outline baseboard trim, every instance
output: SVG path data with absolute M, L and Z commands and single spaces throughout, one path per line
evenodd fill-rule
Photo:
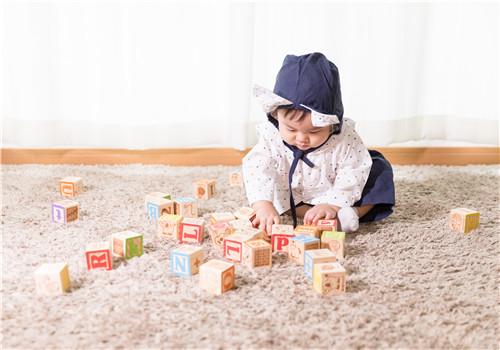
M 240 151 L 229 148 L 179 148 L 138 150 L 118 149 L 35 149 L 1 148 L 1 164 L 132 164 L 136 163 L 149 164 L 165 164 L 179 166 L 230 165 L 240 165 L 243 157 L 248 151 Z M 374 147 L 383 153 L 392 164 L 405 165 L 433 164 L 438 165 L 496 164 L 500 164 L 500 147 Z

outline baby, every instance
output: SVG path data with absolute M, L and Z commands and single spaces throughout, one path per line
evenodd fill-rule
M 253 224 L 270 234 L 272 225 L 280 223 L 280 214 L 291 213 L 294 226 L 297 226 L 297 217 L 303 218 L 305 225 L 315 225 L 318 220 L 338 218 L 342 231 L 353 232 L 358 229 L 359 223 L 380 220 L 390 215 L 395 201 L 393 177 L 391 165 L 378 151 L 367 150 L 354 128 L 354 122 L 343 117 L 339 75 L 337 67 L 319 52 L 300 56 L 287 55 L 277 77 L 273 92 L 257 85 L 254 89 L 254 94 L 260 100 L 269 120 L 256 127 L 260 137 L 257 145 L 243 158 L 243 174 L 248 201 L 256 212 Z

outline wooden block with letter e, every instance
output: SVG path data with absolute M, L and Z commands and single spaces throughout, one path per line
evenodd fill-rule
M 209 199 L 215 196 L 215 180 L 211 179 L 201 179 L 203 180 L 199 180 L 194 183 L 194 194 L 197 199 Z
M 44 264 L 34 271 L 36 289 L 38 294 L 49 296 L 61 294 L 69 291 L 71 286 L 68 265 L 67 263 L 50 263 L 48 264 Z
M 346 270 L 337 262 L 329 262 L 327 263 L 318 263 L 314 265 L 313 269 L 313 288 L 319 293 L 323 295 L 334 295 L 338 294 L 345 293 L 346 289 Z
M 59 181 L 59 191 L 62 196 L 67 197 L 74 197 L 83 191 L 83 181 L 81 177 L 71 176 L 69 176 L 64 178 Z
M 192 246 L 188 245 L 184 245 L 180 247 L 171 251 L 170 258 L 170 271 L 177 275 L 184 276 L 188 276 L 193 275 L 198 273 L 203 260 L 204 255 L 203 251 L 201 247 Z
M 235 287 L 235 264 L 224 261 L 213 259 L 200 266 L 200 287 L 205 290 L 213 294 L 219 295 Z
M 110 243 L 108 242 L 95 242 L 87 245 L 85 252 L 87 267 L 88 270 L 110 270 L 113 268 L 113 264 Z
M 452 210 L 451 211 L 449 221 L 449 225 L 451 229 L 464 233 L 468 233 L 473 230 L 479 227 L 480 221 L 480 215 L 479 211 L 475 211 L 470 209 L 464 208 L 457 208 Z

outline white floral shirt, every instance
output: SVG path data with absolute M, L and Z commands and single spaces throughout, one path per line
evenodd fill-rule
M 302 202 L 314 205 L 326 203 L 341 207 L 351 206 L 360 199 L 371 169 L 372 161 L 368 151 L 355 129 L 353 120 L 344 119 L 341 133 L 333 136 L 319 149 L 305 155 L 315 166 L 311 168 L 300 159 L 293 176 L 292 188 L 295 204 Z M 290 209 L 288 179 L 289 170 L 293 160 L 293 153 L 285 146 L 277 128 L 267 121 L 257 126 L 259 141 L 243 159 L 243 174 L 246 192 L 250 205 L 259 200 L 271 201 L 280 215 Z

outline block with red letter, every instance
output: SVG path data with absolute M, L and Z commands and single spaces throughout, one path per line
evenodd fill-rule
M 174 239 L 179 239 L 180 229 L 180 225 L 184 217 L 178 215 L 172 214 L 164 214 L 158 219 L 157 226 L 157 230 L 158 236 L 165 238 Z
M 306 235 L 300 235 L 291 238 L 290 243 L 288 247 L 288 256 L 290 260 L 300 265 L 304 265 L 304 254 L 306 250 L 316 249 L 320 249 L 320 239 Z
M 237 262 L 241 262 L 243 255 L 243 243 L 256 239 L 254 235 L 244 232 L 246 233 L 237 233 L 230 236 L 225 237 L 223 243 L 223 252 L 224 258 Z
M 244 219 L 251 222 L 255 217 L 256 215 L 255 210 L 249 207 L 240 207 L 235 213 L 234 211 L 234 216 L 238 219 Z
M 194 183 L 194 194 L 197 199 L 209 199 L 215 196 L 215 180 L 211 179 L 201 179 L 203 180 L 199 180 Z
M 479 211 L 477 211 L 465 208 L 457 208 L 452 210 L 451 209 L 449 220 L 449 225 L 452 230 L 458 231 L 464 233 L 468 233 L 473 230 L 479 227 L 480 221 L 480 215 Z
M 83 191 L 83 181 L 81 177 L 71 176 L 69 176 L 64 178 L 59 181 L 59 191 L 62 196 L 67 197 L 74 197 Z
M 331 262 L 327 263 L 319 263 L 314 265 L 313 278 L 313 288 L 319 293 L 323 295 L 335 295 L 345 293 L 346 289 L 346 270 L 337 262 Z
M 338 227 L 338 223 L 337 219 L 331 219 L 327 220 L 325 219 L 321 219 L 323 220 L 318 220 L 316 227 L 321 231 L 337 231 Z
M 91 243 L 87 245 L 85 253 L 87 265 L 87 270 L 112 270 L 113 264 L 110 245 L 109 242 L 98 242 L 94 243 Z
M 310 250 L 306 250 L 304 254 L 304 271 L 306 276 L 308 280 L 312 280 L 313 276 L 313 269 L 315 264 L 320 263 L 332 262 L 336 262 L 336 257 L 334 253 L 327 249 L 314 249 Z
M 338 259 L 344 258 L 344 252 L 345 234 L 344 232 L 330 231 L 324 231 L 321 236 L 321 248 L 325 248 L 328 249 L 334 253 Z
M 130 231 L 123 231 L 113 234 L 111 237 L 112 252 L 114 256 L 121 257 L 128 259 L 141 256 L 143 253 L 143 235 L 141 234 Z
M 34 273 L 36 288 L 38 294 L 50 296 L 55 295 L 62 294 L 69 291 L 71 286 L 68 266 L 67 263 L 50 263 L 41 265 Z
M 183 216 L 185 218 L 189 217 L 192 218 L 197 218 L 198 216 L 198 210 L 197 203 L 195 199 L 190 197 L 179 197 L 181 198 L 176 198 L 174 199 L 175 209 L 175 214 Z
M 234 186 L 241 187 L 243 183 L 241 172 L 237 171 L 233 172 L 232 171 L 229 175 L 229 183 L 231 187 L 236 187 Z
M 79 206 L 78 202 L 68 199 L 67 199 L 52 203 L 52 221 L 60 223 L 66 223 L 77 220 L 79 217 Z
M 270 244 L 264 240 L 260 239 L 249 241 L 243 244 L 243 263 L 250 267 L 259 267 L 263 266 L 270 267 L 272 266 L 272 248 Z
M 191 246 L 189 245 L 185 245 L 171 251 L 170 258 L 170 271 L 180 276 L 190 276 L 199 273 L 199 268 L 202 263 L 204 255 L 203 251 L 201 247 Z
M 294 231 L 296 235 L 308 235 L 313 237 L 320 238 L 320 234 L 321 232 L 318 228 L 317 226 L 311 225 L 298 225 L 295 229 Z
M 199 243 L 203 242 L 204 236 L 204 220 L 201 218 L 184 218 L 180 224 L 180 235 L 179 235 L 181 243 Z
M 213 294 L 220 295 L 235 287 L 235 264 L 224 261 L 213 259 L 200 266 L 200 287 L 205 290 Z
M 287 247 L 289 244 L 291 238 L 295 235 L 293 225 L 273 224 L 272 227 L 271 239 L 272 247 L 273 252 L 287 252 Z
M 223 244 L 224 238 L 233 234 L 234 230 L 234 229 L 230 224 L 226 223 L 217 223 L 215 224 L 211 224 L 207 225 L 207 230 L 209 234 L 210 238 L 212 242 L 215 247 L 222 250 L 223 248 Z
M 214 213 L 211 213 L 209 217 L 210 223 L 213 224 L 218 223 L 229 222 L 233 220 L 235 220 L 235 218 L 233 214 L 229 212 L 218 212 Z

